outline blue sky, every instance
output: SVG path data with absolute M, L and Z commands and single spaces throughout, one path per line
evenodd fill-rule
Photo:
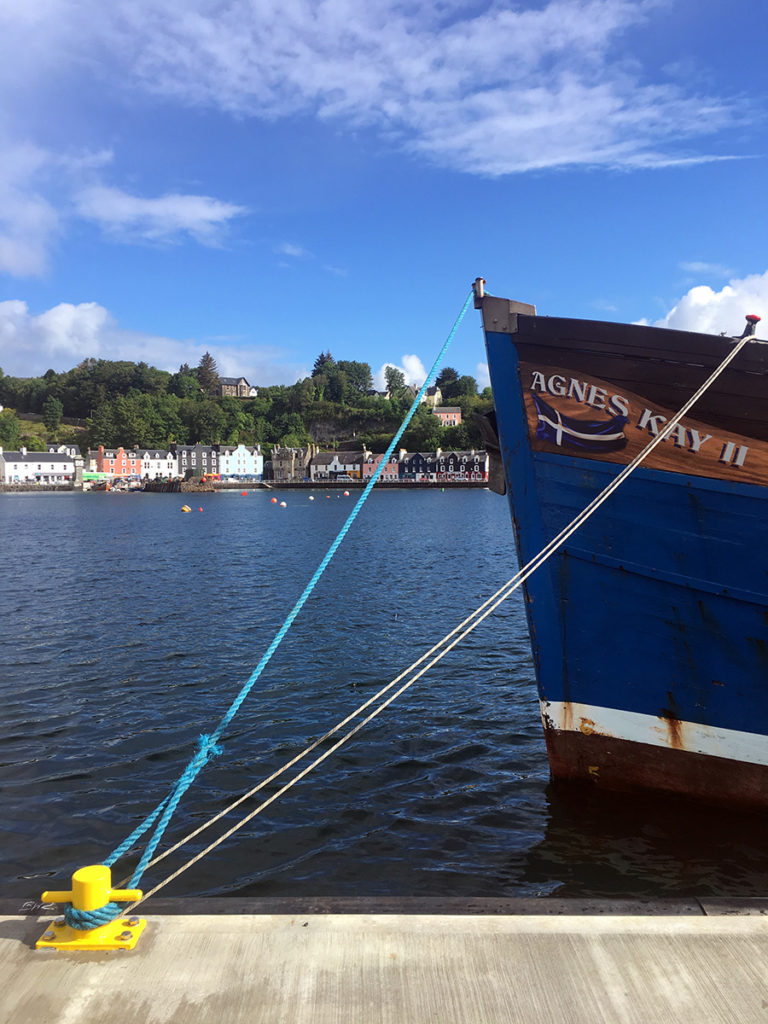
M 291 383 L 310 372 L 317 353 L 400 366 L 416 384 L 436 354 L 476 275 L 487 278 L 489 291 L 536 304 L 539 312 L 739 333 L 747 311 L 768 317 L 766 61 L 768 8 L 751 0 L 563 0 L 491 4 L 447 0 L 427 6 L 385 0 L 306 2 L 302 0 L 28 0 L 0 5 L 0 368 L 22 376 L 69 368 L 87 356 L 144 360 L 171 371 L 210 350 L 223 374 L 244 375 L 255 385 Z M 446 362 L 486 383 L 481 331 L 472 311 Z

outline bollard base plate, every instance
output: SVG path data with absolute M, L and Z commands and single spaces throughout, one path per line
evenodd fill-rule
M 37 949 L 53 948 L 59 950 L 90 951 L 125 949 L 133 949 L 146 926 L 146 920 L 142 918 L 118 918 L 106 925 L 88 930 L 80 930 L 72 928 L 61 919 L 50 923 L 44 933 L 35 945 Z

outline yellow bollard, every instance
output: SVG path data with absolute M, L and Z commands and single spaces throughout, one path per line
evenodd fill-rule
M 36 944 L 36 948 L 87 950 L 132 949 L 146 926 L 146 920 L 135 917 L 119 917 L 107 924 L 86 930 L 71 928 L 63 918 L 53 921 Z M 42 894 L 43 902 L 71 902 L 75 909 L 81 911 L 94 911 L 110 902 L 133 902 L 141 899 L 143 894 L 139 889 L 125 890 L 111 889 L 111 869 L 104 865 L 92 865 L 78 869 L 72 876 L 72 889 L 68 891 L 47 891 Z

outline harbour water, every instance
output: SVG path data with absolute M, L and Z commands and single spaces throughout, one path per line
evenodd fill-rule
M 196 495 L 191 514 L 181 514 L 182 495 L 135 494 L 0 495 L 0 534 L 3 544 L 0 632 L 0 795 L 5 836 L 0 848 L 0 880 L 4 896 L 34 897 L 80 865 L 102 860 L 163 797 L 193 753 L 198 734 L 212 730 L 253 669 L 349 513 L 355 498 L 321 491 L 281 494 L 287 508 L 271 503 L 269 492 Z M 593 793 L 554 792 L 550 787 L 522 601 L 517 594 L 373 723 L 240 833 L 171 884 L 164 894 L 395 896 L 762 896 L 768 862 L 768 828 L 763 821 L 672 803 L 596 799 Z M 487 491 L 374 491 L 306 606 L 224 737 L 222 754 L 205 769 L 182 802 L 167 834 L 169 841 L 187 832 L 278 767 L 398 674 L 516 572 L 506 500 Z M 205 835 L 143 878 L 147 888 L 200 848 Z

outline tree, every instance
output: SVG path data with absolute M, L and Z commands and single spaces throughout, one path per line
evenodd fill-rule
M 478 441 L 472 434 L 471 429 L 469 424 L 462 422 L 461 424 L 454 426 L 443 428 L 442 447 L 447 450 L 466 450 L 479 447 Z
M 157 394 L 164 393 L 167 389 L 168 383 L 171 375 L 165 371 L 162 371 L 150 366 L 145 362 L 141 361 L 135 366 L 132 378 L 132 386 L 144 393 L 152 393 Z
M 188 422 L 189 434 L 192 444 L 197 442 L 207 445 L 221 443 L 226 425 L 226 416 L 220 405 L 213 401 L 205 400 L 191 404 L 191 415 Z
M 315 361 L 312 373 L 313 377 L 318 375 L 324 373 L 328 365 L 335 362 L 329 350 L 324 353 L 322 351 Z
M 290 402 L 292 411 L 298 412 L 305 415 L 309 410 L 315 398 L 315 385 L 316 379 L 308 377 L 296 382 L 290 389 Z
M 437 383 L 440 388 L 443 402 L 451 402 L 465 395 L 475 396 L 477 392 L 477 383 L 474 377 L 467 375 L 459 376 L 456 370 L 450 367 L 446 367 L 437 378 Z
M 370 363 L 351 360 L 339 360 L 337 364 L 338 368 L 346 374 L 349 389 L 364 395 L 372 388 L 372 375 Z
M 20 421 L 13 411 L 9 409 L 5 409 L 0 414 L 0 444 L 6 451 L 13 450 L 18 450 L 20 442 Z
M 454 397 L 477 396 L 478 390 L 476 379 L 470 375 L 462 375 L 457 381 L 455 387 Z
M 31 452 L 44 452 L 47 450 L 47 446 L 37 434 L 27 435 L 22 435 L 20 441 L 21 441 L 21 445 Z
M 207 350 L 202 357 L 197 369 L 197 374 L 200 386 L 206 394 L 212 395 L 216 395 L 220 393 L 220 380 L 215 359 Z
M 386 388 L 390 394 L 397 394 L 405 388 L 406 384 L 405 377 L 402 371 L 393 365 L 387 365 L 385 369 L 385 378 Z
M 438 447 L 442 447 L 443 429 L 440 419 L 431 412 L 426 405 L 421 404 L 416 411 L 410 424 L 403 436 L 403 444 L 408 450 L 423 451 L 435 451 Z
M 454 368 L 449 366 L 445 366 L 438 375 L 435 382 L 440 389 L 445 398 L 445 388 L 451 386 L 449 385 L 459 379 L 458 371 Z
M 347 395 L 348 387 L 348 381 L 346 373 L 340 368 L 339 364 L 326 364 L 325 369 L 325 374 L 327 381 L 327 387 L 326 396 L 328 400 L 340 404 L 344 404 Z
M 195 371 L 183 372 L 181 367 L 179 372 L 171 376 L 168 385 L 168 390 L 173 394 L 181 398 L 188 398 L 198 394 L 200 390 L 200 383 Z
M 51 395 L 45 401 L 42 408 L 43 422 L 47 430 L 55 435 L 60 424 L 64 409 L 63 404 L 59 399 Z
M 105 400 L 94 409 L 92 417 L 87 420 L 90 445 L 95 446 L 102 444 L 109 448 L 117 443 L 117 433 L 111 403 Z

